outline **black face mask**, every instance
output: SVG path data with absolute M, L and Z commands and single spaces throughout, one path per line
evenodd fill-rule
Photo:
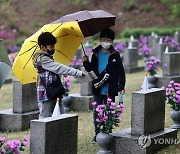
M 48 54 L 52 55 L 56 52 L 55 51 L 54 49 L 51 50 L 47 49 Z

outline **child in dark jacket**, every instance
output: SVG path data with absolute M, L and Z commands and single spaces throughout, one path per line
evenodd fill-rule
M 125 74 L 124 69 L 119 53 L 114 49 L 112 45 L 115 35 L 114 31 L 108 28 L 103 30 L 100 33 L 100 45 L 91 51 L 93 52 L 91 62 L 89 61 L 87 56 L 83 56 L 83 64 L 85 68 L 88 72 L 90 71 L 94 71 L 98 78 L 92 81 L 92 89 L 94 100 L 97 104 L 98 105 L 102 104 L 106 104 L 108 98 L 113 99 L 111 100 L 115 102 L 115 96 L 117 96 L 119 92 L 123 94 L 125 93 L 124 86 L 125 88 Z M 94 107 L 93 112 L 93 114 L 95 131 L 95 135 L 92 141 L 93 143 L 96 142 L 96 137 L 100 130 L 97 126 L 97 124 L 96 120 L 98 116 Z

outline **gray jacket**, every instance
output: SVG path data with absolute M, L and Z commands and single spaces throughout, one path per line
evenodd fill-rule
M 56 74 L 63 75 L 68 75 L 78 77 L 82 77 L 82 74 L 83 72 L 77 69 L 70 67 L 67 66 L 56 62 L 51 58 L 52 56 L 47 53 L 42 51 L 38 51 L 33 57 L 33 61 L 34 67 L 38 66 L 38 65 L 42 66 L 43 69 L 50 71 Z

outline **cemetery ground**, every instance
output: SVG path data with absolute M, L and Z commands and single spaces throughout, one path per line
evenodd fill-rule
M 91 141 L 93 137 L 94 133 L 94 128 L 92 118 L 92 111 L 88 111 L 84 112 L 69 112 L 72 113 L 77 113 L 78 115 L 78 154 L 93 154 L 97 153 L 99 149 L 97 145 L 98 144 L 91 144 Z M 131 123 L 131 114 L 132 92 L 135 91 L 139 91 L 145 75 L 147 73 L 144 71 L 142 72 L 134 73 L 130 74 L 126 74 L 126 93 L 124 97 L 125 110 L 121 117 L 121 121 L 120 126 L 115 128 L 113 132 L 119 131 L 123 129 L 131 127 L 130 125 Z M 11 83 L 9 84 L 4 84 L 0 92 L 0 110 L 8 109 L 12 108 L 12 102 L 13 88 Z M 30 136 L 30 132 L 28 129 L 27 131 L 13 132 L 0 132 L 0 136 L 3 136 L 7 138 L 5 139 L 23 139 L 24 135 Z M 159 152 L 158 153 L 158 154 L 171 153 L 171 154 L 180 153 L 180 144 L 176 145 L 173 145 Z M 170 110 L 171 112 L 170 106 L 166 104 L 165 127 L 168 128 L 172 126 L 173 122 L 170 117 Z M 80 85 L 77 83 L 73 83 L 74 78 L 72 77 L 71 76 L 71 81 L 72 85 L 70 93 L 76 93 L 80 92 Z M 29 145 L 23 153 L 28 154 L 30 153 L 29 150 Z M 178 132 L 178 139 L 180 139 L 180 132 Z M 118 98 L 117 96 L 116 101 L 118 104 Z M 161 75 L 161 72 L 157 73 Z

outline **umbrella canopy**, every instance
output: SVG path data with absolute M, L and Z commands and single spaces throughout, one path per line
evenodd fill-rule
M 84 10 L 86 11 L 81 11 L 76 13 L 67 15 L 49 24 L 45 25 L 38 31 L 30 37 L 26 39 L 19 53 L 14 62 L 13 68 L 12 69 L 14 73 L 21 83 L 22 84 L 30 83 L 38 81 L 37 80 L 37 73 L 34 67 L 33 68 L 32 58 L 33 54 L 39 49 L 39 47 L 37 43 L 38 36 L 43 32 L 50 32 L 57 38 L 57 42 L 55 46 L 55 50 L 56 50 L 55 54 L 53 56 L 55 60 L 56 61 L 63 64 L 69 64 L 72 60 L 77 50 L 85 37 L 91 36 L 97 33 L 106 28 L 114 25 L 115 23 L 115 16 L 109 13 L 102 10 L 92 11 L 88 11 Z
M 56 52 L 53 56 L 55 60 L 56 61 L 60 63 L 67 64 L 68 64 L 72 61 L 73 57 L 77 50 L 80 44 L 83 40 L 84 38 L 77 22 L 66 22 L 68 23 L 50 24 L 44 25 L 42 28 L 30 37 L 26 39 L 21 49 L 14 62 L 12 69 L 14 73 L 21 83 L 21 84 L 25 84 L 35 82 L 37 81 L 37 72 L 33 65 L 32 58 L 33 55 L 39 48 L 37 41 L 37 40 L 39 36 L 42 32 L 50 32 L 56 37 L 57 41 L 55 48 Z
M 0 89 L 3 84 L 9 73 L 11 69 L 11 63 L 9 59 L 8 55 L 4 46 L 3 40 L 0 40 Z
M 99 32 L 104 29 L 112 26 L 115 25 L 115 21 L 116 17 L 113 15 L 105 11 L 101 10 L 90 11 L 84 10 L 85 11 L 80 11 L 75 13 L 66 15 L 57 20 L 51 23 L 63 23 L 73 21 L 77 21 L 82 32 L 84 37 L 92 36 L 93 35 Z

